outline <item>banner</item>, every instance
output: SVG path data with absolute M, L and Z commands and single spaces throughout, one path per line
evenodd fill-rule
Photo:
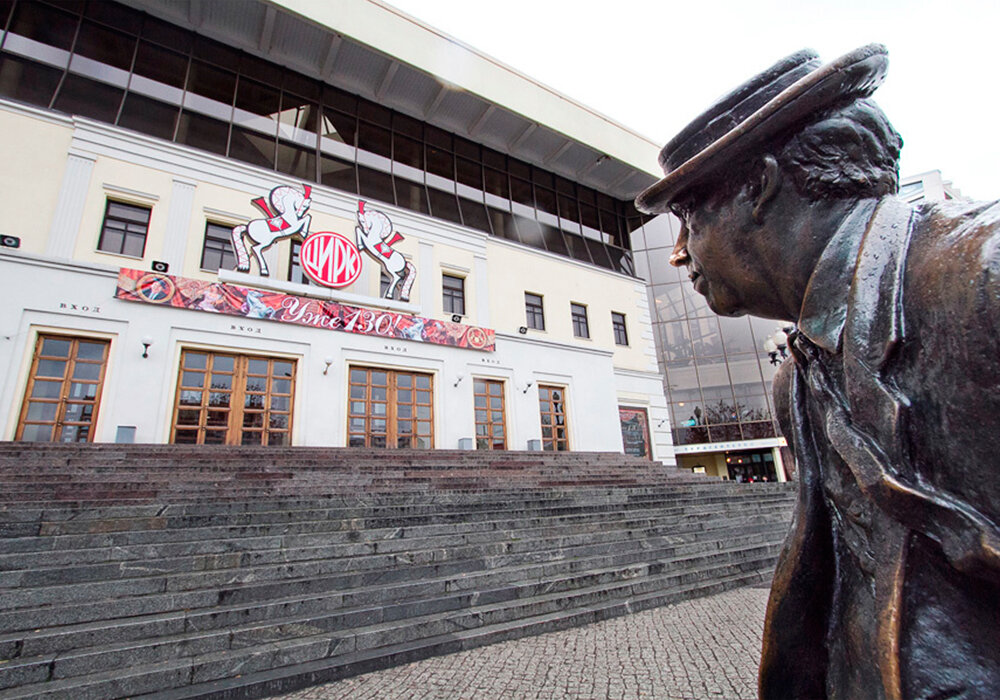
M 490 352 L 495 351 L 495 331 L 490 329 L 385 311 L 352 306 L 295 295 L 254 289 L 218 282 L 204 281 L 133 269 L 121 268 L 115 296 L 119 299 L 247 318 L 293 324 L 387 338 L 429 343 Z

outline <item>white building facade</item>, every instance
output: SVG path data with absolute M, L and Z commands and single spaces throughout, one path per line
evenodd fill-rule
M 653 340 L 646 286 L 634 273 L 629 240 L 643 222 L 631 206 L 632 195 L 653 180 L 656 145 L 378 2 L 359 0 L 317 8 L 303 2 L 54 3 L 0 1 L 0 137 L 8 166 L 0 175 L 0 197 L 7 213 L 1 228 L 0 273 L 7 302 L 0 311 L 0 438 L 10 440 L 624 451 L 675 464 L 667 406 Z

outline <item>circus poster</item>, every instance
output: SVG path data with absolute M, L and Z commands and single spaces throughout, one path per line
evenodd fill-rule
M 389 311 L 352 306 L 330 301 L 203 280 L 199 280 L 134 269 L 121 268 L 115 293 L 117 299 L 280 323 L 285 323 L 400 340 L 407 340 L 488 352 L 495 351 L 495 333 L 492 329 L 408 315 Z

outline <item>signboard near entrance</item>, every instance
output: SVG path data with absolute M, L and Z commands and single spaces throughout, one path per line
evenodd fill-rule
M 619 411 L 624 450 L 625 454 L 652 459 L 647 414 L 646 409 L 619 406 Z
M 123 268 L 120 272 L 115 297 L 119 299 L 281 323 L 286 323 L 394 339 L 437 344 L 489 352 L 495 351 L 495 331 L 491 329 L 392 312 L 345 305 L 340 303 L 216 282 L 179 277 L 159 273 Z

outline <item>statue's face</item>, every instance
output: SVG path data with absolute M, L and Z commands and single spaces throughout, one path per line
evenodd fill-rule
M 751 252 L 747 250 L 746 243 L 753 230 L 751 215 L 752 203 L 743 191 L 732 197 L 707 196 L 678 209 L 675 214 L 681 218 L 682 226 L 670 260 L 673 265 L 686 268 L 696 291 L 705 296 L 709 307 L 716 313 L 725 316 L 738 316 L 748 312 L 748 292 L 756 283 Z

